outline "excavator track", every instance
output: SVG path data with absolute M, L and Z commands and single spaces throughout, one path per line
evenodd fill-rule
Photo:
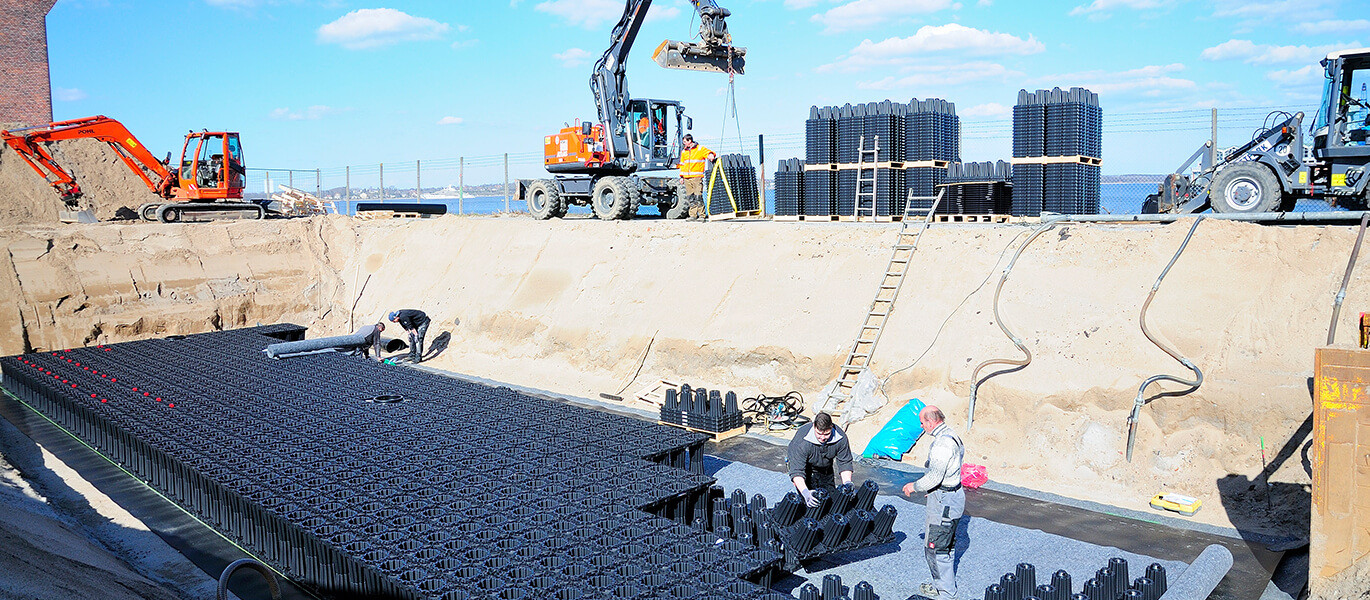
M 190 222 L 202 222 L 233 219 L 258 220 L 266 217 L 265 208 L 255 203 L 247 202 L 216 202 L 210 203 L 188 202 L 176 202 L 163 204 L 144 204 L 139 209 L 139 215 L 146 220 L 167 223 Z

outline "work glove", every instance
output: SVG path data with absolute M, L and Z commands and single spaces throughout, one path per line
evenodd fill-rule
M 801 493 L 805 500 L 807 506 L 813 508 L 819 507 L 819 502 L 812 490 L 803 490 Z

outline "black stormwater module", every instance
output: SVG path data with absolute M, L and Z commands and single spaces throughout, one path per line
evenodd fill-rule
M 707 180 L 710 185 L 708 203 L 709 214 L 713 215 L 760 210 L 760 200 L 757 174 L 749 156 L 741 154 L 724 154 L 714 161 L 714 171 Z
M 830 216 L 836 214 L 837 194 L 837 171 L 824 169 L 825 170 L 806 170 L 803 175 L 804 183 L 804 201 L 802 207 L 802 214 L 806 216 Z
M 732 390 L 722 394 L 717 390 L 708 390 L 704 388 L 692 388 L 687 384 L 683 384 L 679 390 L 673 388 L 666 391 L 664 401 L 659 413 L 661 421 L 706 432 L 715 433 L 727 432 L 743 426 L 743 413 L 739 407 L 736 394 Z
M 1154 563 L 1146 568 L 1144 575 L 1133 580 L 1128 578 L 1128 564 L 1125 559 L 1116 557 L 1109 559 L 1108 564 L 1098 570 L 1093 578 L 1086 580 L 1078 593 L 1073 593 L 1071 574 L 1063 570 L 1051 574 L 1048 582 L 1046 574 L 1038 575 L 1033 564 L 1019 563 L 1013 572 L 1003 575 L 999 583 L 988 586 L 984 593 L 984 600 L 1158 600 L 1167 591 L 1166 572 L 1162 565 Z
M 1042 211 L 1069 214 L 1098 214 L 1099 200 L 1102 114 L 1097 95 L 1081 87 L 1067 90 L 1056 89 L 1031 92 L 1020 90 L 1013 114 L 1013 155 L 1016 160 L 1013 176 L 1013 215 L 1038 216 Z M 1079 157 L 1079 160 L 1051 160 L 1059 157 Z
M 787 559 L 784 548 L 735 540 L 716 545 L 717 535 L 692 526 L 711 515 L 718 491 L 702 473 L 703 435 L 334 352 L 273 361 L 261 351 L 270 343 L 303 335 L 303 327 L 281 325 L 2 358 L 0 364 L 9 391 L 203 521 L 299 583 L 328 598 L 466 599 L 691 597 L 708 588 L 711 598 L 779 598 L 764 587 Z
M 937 212 L 948 214 L 971 214 L 975 215 L 996 214 L 1010 214 L 1012 199 L 1011 183 L 1013 167 L 1006 161 L 987 162 L 951 163 L 947 167 L 946 183 L 947 194 Z
M 796 491 L 789 493 L 773 507 L 767 507 L 765 498 L 757 494 L 749 499 L 745 491 L 738 489 L 726 497 L 720 487 L 714 487 L 711 493 L 709 518 L 697 520 L 694 526 L 701 531 L 711 531 L 723 542 L 722 547 L 754 547 L 768 549 L 784 557 L 784 570 L 793 571 L 806 562 L 828 554 L 845 552 L 892 542 L 894 538 L 893 528 L 897 510 L 892 506 L 875 507 L 874 503 L 879 487 L 874 481 L 866 481 L 859 487 L 849 484 L 834 488 L 823 488 L 813 491 L 820 505 L 809 508 Z
M 774 174 L 775 190 L 775 216 L 796 216 L 804 214 L 803 209 L 805 194 L 804 162 L 797 158 L 780 160 Z
M 821 107 L 813 106 L 805 126 L 806 138 L 806 153 L 805 164 L 814 165 L 835 164 L 837 153 L 837 107 Z

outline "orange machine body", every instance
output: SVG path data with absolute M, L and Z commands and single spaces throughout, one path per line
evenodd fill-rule
M 593 168 L 602 166 L 612 159 L 604 141 L 602 125 L 583 123 L 562 128 L 558 133 L 544 137 L 544 162 L 549 171 L 555 172 L 559 170 Z

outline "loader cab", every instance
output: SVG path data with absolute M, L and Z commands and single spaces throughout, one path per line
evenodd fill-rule
M 1370 48 L 1332 52 L 1321 63 L 1325 70 L 1326 81 L 1318 116 L 1314 125 L 1314 148 L 1319 159 L 1343 157 L 1370 157 L 1370 94 L 1366 93 L 1370 85 Z
M 202 131 L 187 133 L 178 174 L 181 183 L 176 191 L 176 198 L 192 200 L 241 199 L 245 181 L 245 163 L 238 133 Z
M 643 171 L 673 169 L 678 161 L 681 142 L 683 135 L 682 124 L 685 118 L 684 109 L 679 102 L 666 100 L 634 99 L 628 103 L 628 124 L 631 159 L 638 164 L 638 170 Z

